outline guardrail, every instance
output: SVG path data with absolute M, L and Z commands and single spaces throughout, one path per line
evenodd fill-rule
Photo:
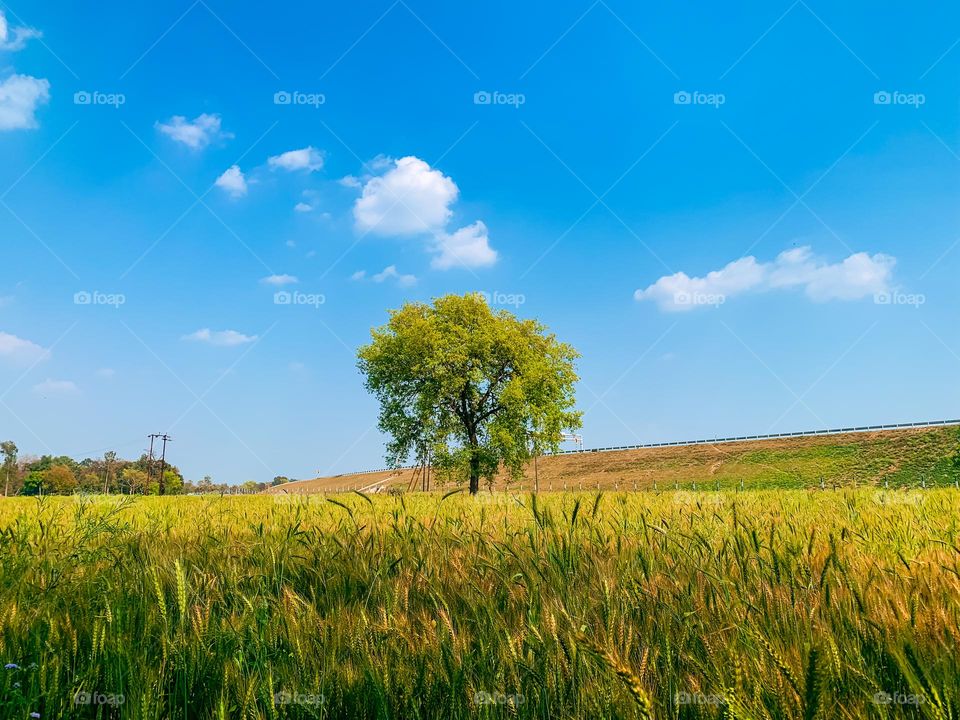
M 548 455 L 579 454 L 665 447 L 678 447 L 711 444 L 741 442 L 796 437 L 809 437 L 873 431 L 945 426 L 960 426 L 960 419 L 907 423 L 885 424 L 783 433 L 728 437 L 707 439 L 638 444 L 574 450 L 562 450 Z M 401 466 L 393 468 L 385 468 L 345 473 L 329 476 L 332 478 L 414 469 L 418 466 Z
M 806 437 L 870 431 L 960 425 L 960 419 L 919 422 L 849 427 L 824 430 L 803 431 L 797 432 L 692 440 L 604 447 L 591 449 L 563 450 L 556 454 L 576 454 L 617 451 L 621 450 L 684 446 L 752 441 L 792 437 Z

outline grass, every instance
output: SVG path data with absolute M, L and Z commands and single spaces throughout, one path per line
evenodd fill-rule
M 646 489 L 676 487 L 735 489 L 742 483 L 746 489 L 794 489 L 819 487 L 820 477 L 832 486 L 852 487 L 863 484 L 896 487 L 919 487 L 922 480 L 929 485 L 951 485 L 959 477 L 950 460 L 960 445 L 960 430 L 956 427 L 937 427 L 805 437 L 783 438 L 770 440 L 548 456 L 537 461 L 541 489 Z M 388 472 L 321 478 L 275 488 L 276 492 L 314 492 L 348 488 L 357 489 L 382 480 L 404 488 L 411 480 L 412 470 L 395 473 Z M 528 466 L 523 488 L 529 489 L 535 468 Z M 507 478 L 501 476 L 495 486 L 504 490 Z M 437 472 L 433 481 L 442 484 L 443 476 Z
M 19 667 L 0 671 L 0 717 L 155 718 L 881 718 L 892 717 L 955 718 L 960 714 L 960 492 L 950 489 L 888 490 L 862 489 L 831 491 L 686 492 L 454 495 L 179 498 L 10 499 L 0 505 L 0 661 Z

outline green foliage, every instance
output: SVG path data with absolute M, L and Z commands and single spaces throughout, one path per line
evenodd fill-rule
M 391 437 L 386 460 L 395 466 L 413 455 L 421 462 L 431 455 L 439 469 L 456 469 L 469 478 L 471 492 L 477 492 L 480 477 L 493 478 L 501 464 L 517 477 L 531 454 L 558 449 L 563 430 L 579 428 L 581 413 L 574 411 L 575 349 L 559 341 L 535 320 L 520 320 L 507 311 L 492 311 L 480 294 L 461 295 L 449 295 L 436 299 L 432 305 L 411 302 L 391 313 L 388 324 L 372 331 L 372 342 L 359 350 L 359 367 L 366 377 L 366 386 L 380 401 L 379 427 Z
M 130 466 L 123 469 L 120 474 L 121 480 L 121 487 L 129 494 L 144 493 L 148 491 L 148 477 L 146 472 L 134 466 Z

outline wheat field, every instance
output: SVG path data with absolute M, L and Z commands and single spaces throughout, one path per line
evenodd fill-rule
M 960 493 L 952 489 L 861 490 L 676 492 L 443 495 L 126 498 L 17 498 L 0 503 L 0 718 L 261 718 L 957 718 L 960 710 Z

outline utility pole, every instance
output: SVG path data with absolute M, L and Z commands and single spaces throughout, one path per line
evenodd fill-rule
M 163 443 L 162 448 L 159 483 L 159 494 L 164 496 L 165 492 L 164 470 L 165 468 L 165 451 L 167 442 L 172 440 L 169 435 L 163 433 L 160 437 Z
M 148 474 L 147 486 L 149 487 L 152 477 L 154 456 L 153 455 L 153 447 L 155 438 L 159 437 L 159 434 L 149 434 L 150 444 L 147 467 L 147 476 Z

